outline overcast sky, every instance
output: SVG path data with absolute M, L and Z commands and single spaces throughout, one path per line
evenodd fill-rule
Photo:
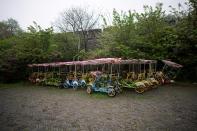
M 177 7 L 178 3 L 184 4 L 186 0 L 0 0 L 0 21 L 5 20 L 12 17 L 13 18 L 17 20 L 22 28 L 25 29 L 30 25 L 32 25 L 32 22 L 35 21 L 40 25 L 45 28 L 49 27 L 58 17 L 59 13 L 63 11 L 65 9 L 71 7 L 80 6 L 85 7 L 89 6 L 89 9 L 93 9 L 95 12 L 104 14 L 108 15 L 112 13 L 113 8 L 117 9 L 118 11 L 122 10 L 124 11 L 131 10 L 135 10 L 138 12 L 142 12 L 143 8 L 143 5 L 150 5 L 155 6 L 156 3 L 161 2 L 164 4 L 163 8 L 168 11 L 169 11 L 169 5 L 172 5 L 173 7 Z

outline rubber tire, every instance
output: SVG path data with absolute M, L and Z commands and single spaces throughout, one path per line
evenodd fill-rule
M 108 92 L 108 96 L 113 97 L 116 95 L 116 91 L 113 89 L 112 88 L 111 92 Z
M 138 92 L 136 93 L 141 94 L 145 92 L 145 87 L 141 86 L 135 88 L 135 92 Z
M 63 84 L 63 88 L 67 88 L 65 89 L 69 88 L 68 85 Z
M 92 94 L 93 91 L 91 86 L 89 86 L 91 85 L 87 86 L 86 92 L 89 94 Z
M 73 87 L 74 90 L 77 90 L 78 86 L 77 84 L 74 84 Z
M 84 88 L 86 87 L 86 84 L 84 83 L 82 83 L 81 87 Z

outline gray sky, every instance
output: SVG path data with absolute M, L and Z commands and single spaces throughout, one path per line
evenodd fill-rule
M 150 5 L 155 6 L 156 2 L 161 2 L 165 5 L 163 6 L 165 10 L 169 11 L 169 5 L 172 5 L 173 7 L 177 7 L 178 3 L 184 4 L 183 3 L 188 0 L 0 0 L 0 21 L 11 17 L 17 20 L 22 28 L 25 29 L 35 21 L 42 27 L 46 28 L 50 26 L 58 17 L 60 12 L 67 8 L 72 7 L 78 6 L 87 7 L 92 10 L 92 9 L 96 12 L 101 13 L 107 15 L 111 14 L 113 8 L 117 9 L 118 11 L 122 10 L 124 11 L 131 10 L 135 10 L 138 12 L 142 12 L 143 10 L 143 5 Z

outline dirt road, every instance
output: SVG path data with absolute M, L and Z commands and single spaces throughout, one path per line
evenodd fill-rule
M 85 90 L 79 90 L 75 91 L 71 89 L 61 89 L 45 87 L 34 86 L 26 84 L 17 84 L 13 85 L 0 85 L 0 131 L 10 131 L 14 130 L 19 131 L 27 130 L 40 131 L 94 131 L 144 131 L 193 131 L 197 130 L 197 89 L 196 85 L 180 84 L 168 85 L 162 86 L 157 89 L 146 92 L 141 95 L 137 94 L 133 91 L 129 90 L 124 91 L 123 93 L 113 98 L 111 98 L 104 94 L 96 94 L 90 95 L 86 94 Z

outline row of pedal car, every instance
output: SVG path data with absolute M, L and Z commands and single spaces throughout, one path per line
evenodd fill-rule
M 45 72 L 45 73 L 40 72 L 40 73 L 36 72 L 32 73 L 29 77 L 29 81 L 36 84 L 51 86 L 56 86 L 60 88 L 72 88 L 75 90 L 79 88 L 83 88 L 86 89 L 87 93 L 90 94 L 97 92 L 105 93 L 112 97 L 122 92 L 123 88 L 131 88 L 135 90 L 135 92 L 139 93 L 143 93 L 148 90 L 157 88 L 160 84 L 170 83 L 170 79 L 160 71 L 159 72 L 139 73 L 132 72 L 119 74 L 111 74 L 103 73 L 99 71 L 92 71 L 88 73 L 74 72 L 70 72 L 66 74 L 56 73 L 49 73 Z

